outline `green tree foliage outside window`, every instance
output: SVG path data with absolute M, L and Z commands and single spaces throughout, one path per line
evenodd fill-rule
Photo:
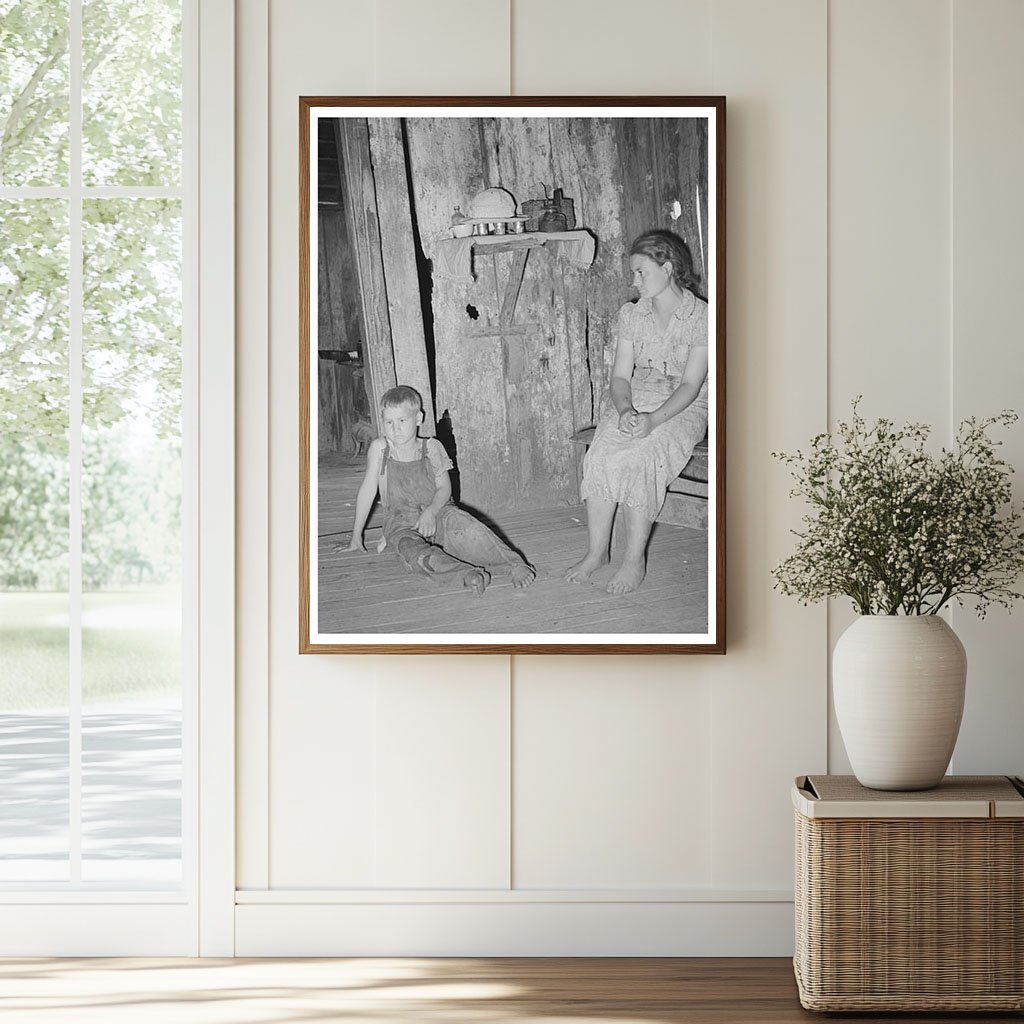
M 69 103 L 68 0 L 0 0 L 0 186 L 49 186 L 66 184 L 68 176 Z
M 86 199 L 83 207 L 82 397 L 83 453 L 83 572 L 86 588 L 174 581 L 179 575 L 181 411 L 181 213 L 178 199 Z M 64 589 L 67 585 L 69 414 L 68 201 L 62 198 L 0 199 L 0 588 Z M 84 185 L 177 187 L 181 181 L 181 3 L 168 0 L 84 0 L 82 8 L 82 169 Z M 0 185 L 67 187 L 69 160 L 68 0 L 0 0 Z

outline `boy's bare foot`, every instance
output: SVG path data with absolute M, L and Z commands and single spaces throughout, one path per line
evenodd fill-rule
M 609 559 L 607 553 L 593 554 L 589 553 L 582 560 L 572 566 L 564 575 L 565 580 L 571 582 L 586 582 L 594 571 L 608 563 Z
M 536 572 L 529 564 L 523 563 L 518 565 L 513 565 L 510 570 L 513 587 L 517 589 L 524 589 L 530 586 L 534 581 L 536 577 Z
M 483 595 L 486 588 L 490 581 L 490 575 L 484 570 L 475 568 L 465 572 L 462 580 L 464 588 L 471 589 L 479 596 Z
M 636 590 L 642 582 L 645 576 L 645 566 L 643 562 L 625 561 L 609 582 L 606 589 L 609 594 L 625 594 Z

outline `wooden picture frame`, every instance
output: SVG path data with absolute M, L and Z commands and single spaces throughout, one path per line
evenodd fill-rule
M 723 97 L 301 97 L 299 101 L 299 653 L 725 653 L 725 101 Z M 636 562 L 622 563 L 650 515 L 618 505 L 609 563 L 570 583 L 563 575 L 588 550 L 588 506 L 600 516 L 619 499 L 602 497 L 628 475 L 627 500 L 659 510 L 646 549 L 646 577 L 634 590 Z M 423 398 L 420 437 L 386 441 L 382 431 L 416 412 L 411 398 L 388 405 L 383 429 L 380 399 L 395 383 L 413 386 Z M 630 252 L 631 241 L 652 229 L 673 231 L 688 246 L 692 272 L 684 282 L 685 260 Z M 625 421 L 605 404 L 617 343 L 636 361 Z M 361 535 L 366 551 L 352 546 L 360 491 L 378 495 Z M 601 469 L 613 429 L 626 444 L 624 469 Z M 653 429 L 668 447 L 636 461 L 637 443 Z M 616 419 L 600 434 L 583 483 L 583 455 L 603 414 Z M 448 479 L 455 499 L 488 533 L 443 503 Z M 688 405 L 673 416 L 658 403 L 683 391 Z M 482 555 L 470 557 L 453 540 L 470 535 Z M 528 581 L 518 556 L 537 569 L 532 587 L 513 586 Z M 438 489 L 429 507 L 418 495 L 432 480 Z M 708 370 L 702 379 L 700 346 L 706 336 Z M 391 541 L 382 554 L 375 550 L 384 533 Z

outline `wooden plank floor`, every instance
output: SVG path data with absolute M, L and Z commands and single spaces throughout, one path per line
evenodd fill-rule
M 426 579 L 408 574 L 392 553 L 376 554 L 373 550 L 382 528 L 379 506 L 371 517 L 366 535 L 367 554 L 337 551 L 349 538 L 363 465 L 338 458 L 320 461 L 318 497 L 319 543 L 319 622 L 321 631 L 331 633 L 704 633 L 707 621 L 707 532 L 656 523 L 650 543 L 647 580 L 634 594 L 612 596 L 603 589 L 615 570 L 617 558 L 585 584 L 565 583 L 562 575 L 586 550 L 585 508 L 576 506 L 548 510 L 510 513 L 498 525 L 505 536 L 538 570 L 538 580 L 527 590 L 514 590 L 508 577 L 496 576 L 484 595 L 441 589 Z
M 185 958 L 33 959 L 0 959 L 0 1018 L 6 1024 L 320 1024 L 343 1021 L 352 1024 L 641 1024 L 805 1024 L 831 1018 L 801 1009 L 788 958 L 447 959 L 407 958 L 328 959 L 189 959 Z M 1021 1024 L 1020 1013 L 978 1014 L 843 1014 L 851 1022 L 900 1021 L 925 1024 L 953 1021 Z

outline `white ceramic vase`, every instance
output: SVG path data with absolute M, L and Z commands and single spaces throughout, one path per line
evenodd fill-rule
M 863 615 L 840 637 L 833 654 L 833 692 L 836 714 L 853 770 L 862 786 L 882 790 L 923 790 L 939 784 L 949 764 L 962 720 L 966 677 L 966 655 L 960 640 L 944 620 L 934 615 L 912 616 Z

